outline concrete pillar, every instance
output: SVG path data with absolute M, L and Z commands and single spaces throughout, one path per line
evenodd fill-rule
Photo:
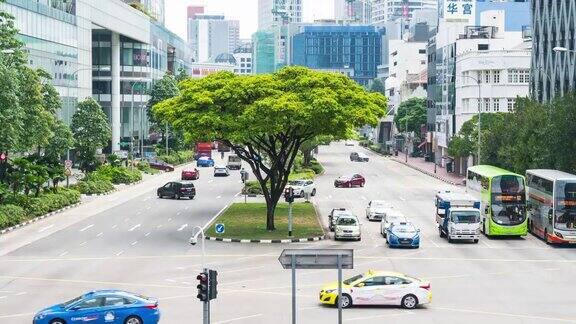
M 120 82 L 120 41 L 118 33 L 112 32 L 111 53 L 111 74 L 112 84 L 111 107 L 112 123 L 111 127 L 112 131 L 112 152 L 120 150 L 121 120 L 121 105 Z

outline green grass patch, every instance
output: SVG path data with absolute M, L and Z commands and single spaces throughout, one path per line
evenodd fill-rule
M 316 174 L 314 170 L 310 169 L 301 169 L 300 172 L 294 172 L 290 173 L 289 178 L 289 180 L 314 179 Z
M 206 231 L 206 236 L 241 239 L 288 239 L 288 208 L 288 204 L 284 203 L 279 203 L 276 209 L 275 225 L 276 230 L 271 232 L 266 230 L 266 203 L 234 203 L 223 214 L 219 216 L 211 226 Z M 294 238 L 303 238 L 321 236 L 324 234 L 318 220 L 314 206 L 310 203 L 295 203 L 293 206 L 293 234 Z M 225 223 L 225 234 L 216 234 L 214 225 L 217 223 Z

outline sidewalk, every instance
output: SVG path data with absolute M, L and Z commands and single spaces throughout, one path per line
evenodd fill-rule
M 436 172 L 434 172 L 435 167 L 433 162 L 425 162 L 423 158 L 415 158 L 408 156 L 407 161 L 404 153 L 399 152 L 397 156 L 391 156 L 392 160 L 401 163 L 421 172 L 445 182 L 455 185 L 461 186 L 464 185 L 463 181 L 465 178 L 465 176 L 461 176 L 455 173 L 448 173 L 445 168 L 438 165 L 436 168 Z

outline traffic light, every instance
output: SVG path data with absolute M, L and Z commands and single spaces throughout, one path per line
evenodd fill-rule
M 285 200 L 286 202 L 290 203 L 294 202 L 294 192 L 292 187 L 287 187 L 284 192 Z
M 204 271 L 198 275 L 196 279 L 200 282 L 197 286 L 198 291 L 197 298 L 203 302 L 205 302 L 209 301 L 209 277 L 207 272 L 205 271 Z
M 217 295 L 217 283 L 218 285 L 217 278 L 217 274 L 218 274 L 216 270 L 209 270 L 209 300 L 211 300 L 216 299 Z

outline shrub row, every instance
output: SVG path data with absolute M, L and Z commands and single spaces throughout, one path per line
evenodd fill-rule
M 114 187 L 111 181 L 104 179 L 97 179 L 95 180 L 83 180 L 78 182 L 76 186 L 77 189 L 80 193 L 92 195 L 93 194 L 103 194 L 112 191 Z
M 314 160 L 311 161 L 310 169 L 313 170 L 316 175 L 322 174 L 324 172 L 324 168 L 323 167 L 318 161 Z
M 179 151 L 166 155 L 167 154 L 158 156 L 158 159 L 163 161 L 169 164 L 176 165 L 177 165 L 189 162 L 193 160 L 193 151 Z
M 154 169 L 150 167 L 149 163 L 147 161 L 141 160 L 143 161 L 139 161 L 137 165 L 138 170 L 139 170 L 147 174 L 155 174 L 159 172 L 159 170 Z
M 137 169 L 131 169 L 124 167 L 120 167 L 108 165 L 101 166 L 95 171 L 88 176 L 89 179 L 94 180 L 94 177 L 100 180 L 108 180 L 115 184 L 128 184 L 136 182 L 141 180 L 142 176 L 141 172 Z
M 41 216 L 79 202 L 81 193 L 76 190 L 63 188 L 58 188 L 56 192 L 47 192 L 43 193 L 38 197 L 25 196 L 25 195 L 10 196 L 6 197 L 6 205 L 0 205 L 0 228 L 6 228 L 36 217 Z

